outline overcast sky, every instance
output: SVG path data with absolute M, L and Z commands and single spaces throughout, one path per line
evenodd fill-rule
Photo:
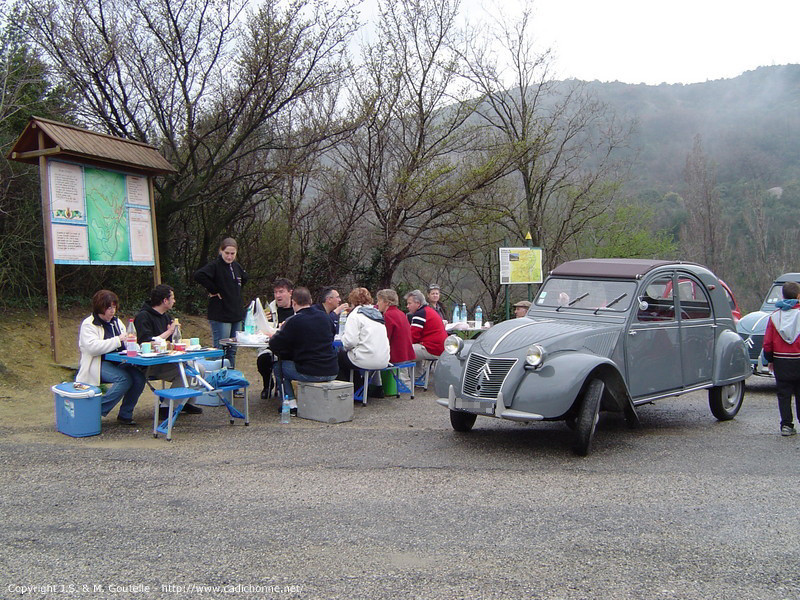
M 669 0 L 535 0 L 534 9 L 536 30 L 557 53 L 559 78 L 568 77 L 632 83 L 690 83 L 736 76 L 759 66 L 800 62 L 800 0 Z
M 551 47 L 556 55 L 557 79 L 571 78 L 632 83 L 691 83 L 737 76 L 756 67 L 800 62 L 800 0 L 533 0 L 534 30 L 543 47 Z M 462 15 L 473 23 L 488 22 L 500 13 L 514 14 L 524 0 L 462 0 Z M 374 17 L 377 0 L 365 0 L 362 14 L 365 19 Z

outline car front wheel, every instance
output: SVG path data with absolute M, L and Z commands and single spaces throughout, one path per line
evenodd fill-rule
M 745 388 L 744 381 L 740 381 L 733 384 L 715 387 L 709 389 L 709 404 L 712 414 L 719 420 L 729 420 L 734 418 L 739 411 L 742 405 L 745 393 Z
M 584 456 L 588 455 L 592 440 L 599 417 L 599 411 L 602 397 L 605 386 L 604 382 L 600 379 L 592 379 L 587 386 L 585 391 L 581 399 L 581 403 L 576 421 L 576 440 L 574 448 L 575 452 L 580 456 Z
M 470 432 L 476 420 L 477 414 L 460 411 L 450 410 L 450 419 L 453 429 L 458 432 Z

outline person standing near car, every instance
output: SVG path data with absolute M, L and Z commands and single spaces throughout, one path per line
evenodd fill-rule
M 792 396 L 795 400 L 797 416 L 800 421 L 800 284 L 791 281 L 783 284 L 782 289 L 783 300 L 779 300 L 775 305 L 777 309 L 770 317 L 763 342 L 763 350 L 769 369 L 775 376 L 780 417 L 780 430 L 783 437 L 797 434 L 793 423 Z
M 244 312 L 241 289 L 248 279 L 248 275 L 236 260 L 238 245 L 234 238 L 224 238 L 220 244 L 218 256 L 214 260 L 195 272 L 194 279 L 208 291 L 208 319 L 211 327 L 213 347 L 219 348 L 221 339 L 233 337 L 241 330 Z M 232 368 L 235 364 L 236 346 L 228 346 L 225 356 L 230 362 Z

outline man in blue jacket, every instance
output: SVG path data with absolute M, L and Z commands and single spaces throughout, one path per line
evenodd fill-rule
M 270 348 L 278 357 L 274 367 L 276 380 L 282 383 L 284 397 L 289 397 L 290 413 L 297 414 L 297 405 L 292 386 L 291 381 L 322 382 L 335 380 L 338 370 L 337 355 L 333 347 L 334 333 L 333 323 L 325 312 L 313 309 L 310 291 L 304 287 L 298 287 L 292 291 L 292 305 L 296 313 L 286 320 L 280 330 L 270 338 Z

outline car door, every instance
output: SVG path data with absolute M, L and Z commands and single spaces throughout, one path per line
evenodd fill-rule
M 705 287 L 700 281 L 690 274 L 678 273 L 677 280 L 681 337 L 681 356 L 684 386 L 688 388 L 708 383 L 712 379 L 714 351 L 714 343 L 716 326 L 709 295 Z
M 634 305 L 625 339 L 626 369 L 629 390 L 633 399 L 643 398 L 681 389 L 683 385 L 682 366 L 680 351 L 680 327 L 674 293 L 674 272 L 661 272 L 644 283 L 641 295 Z

